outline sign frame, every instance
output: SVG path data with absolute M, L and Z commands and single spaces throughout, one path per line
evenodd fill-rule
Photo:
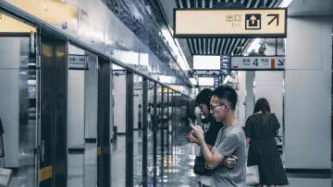
M 287 29 L 288 23 L 287 25 L 288 12 L 288 8 L 285 8 L 275 7 L 273 8 L 242 8 L 244 9 L 236 8 L 237 9 L 231 8 L 189 8 L 191 9 L 175 8 L 173 10 L 173 30 L 174 32 L 173 37 L 176 38 L 215 38 L 219 37 L 228 38 L 276 38 L 287 38 Z M 232 11 L 238 11 L 236 10 L 245 11 L 249 11 L 254 10 L 252 11 L 269 10 L 284 10 L 285 12 L 285 25 L 284 34 L 262 34 L 258 33 L 258 34 L 254 33 L 246 34 L 177 34 L 176 31 L 177 24 L 176 23 L 176 12 L 179 11 L 190 11 L 188 10 L 192 11 L 215 10 L 227 11 L 225 10 Z
M 230 69 L 231 63 L 231 55 L 220 55 L 220 75 L 230 75 L 231 71 L 231 67 Z M 227 68 L 225 68 L 223 67 L 225 63 L 222 61 L 225 59 L 227 59 Z M 223 72 L 227 71 L 227 74 L 223 73 Z
M 80 70 L 84 71 L 89 70 L 87 59 L 88 61 L 88 59 L 87 55 L 81 55 L 73 54 L 69 54 L 68 57 L 68 70 Z M 79 59 L 79 61 L 75 61 L 77 60 Z M 85 60 L 82 60 L 83 59 Z
M 212 75 L 206 77 L 211 77 L 220 76 L 229 75 L 231 70 L 230 66 L 231 64 L 231 55 L 221 54 L 201 54 L 199 55 L 193 55 L 196 56 L 218 56 L 219 58 L 219 62 L 220 68 L 218 69 L 192 69 L 192 74 L 195 75 L 199 76 L 204 75 Z M 222 67 L 222 59 L 227 57 L 229 65 L 227 69 Z M 221 73 L 225 70 L 229 71 L 228 72 L 228 74 Z
M 193 75 L 219 75 L 220 77 L 220 70 L 203 69 L 198 70 L 194 69 L 195 70 L 191 70 L 193 71 Z
M 233 68 L 232 63 L 232 57 L 245 57 L 256 58 L 254 57 L 261 58 L 275 58 L 273 57 L 282 58 L 280 57 L 286 58 L 286 56 L 284 55 L 268 55 L 266 56 L 261 55 L 257 56 L 231 56 L 231 71 L 285 71 L 285 63 L 283 68 L 273 68 L 275 69 L 269 68 L 263 68 L 259 69 L 249 68 Z

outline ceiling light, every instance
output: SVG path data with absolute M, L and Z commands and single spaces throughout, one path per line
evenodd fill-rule
M 292 1 L 293 0 L 283 0 L 281 4 L 280 3 L 279 7 L 284 8 L 288 7 Z
M 259 38 L 255 38 L 257 39 L 254 39 L 250 45 L 247 50 L 247 53 L 249 53 L 254 50 L 258 50 L 260 46 L 261 39 Z
M 227 84 L 231 77 L 228 75 L 224 80 L 222 84 Z

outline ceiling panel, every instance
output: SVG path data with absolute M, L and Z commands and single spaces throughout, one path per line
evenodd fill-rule
M 187 40 L 190 51 L 192 55 L 211 55 L 232 54 L 238 54 L 242 53 L 251 40 L 250 38 L 191 38 Z M 232 3 L 236 3 L 243 6 L 247 8 L 272 7 L 276 6 L 281 0 L 175 0 L 178 8 L 210 8 L 215 7 L 216 4 L 221 2 Z
M 289 17 L 296 16 L 332 16 L 333 14 L 333 1 L 331 0 L 319 0 L 321 1 L 315 0 L 293 0 L 288 7 L 288 15 Z

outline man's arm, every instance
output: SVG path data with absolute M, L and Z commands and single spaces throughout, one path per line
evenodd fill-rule
M 215 168 L 223 162 L 226 157 L 231 157 L 238 145 L 239 141 L 237 137 L 237 135 L 232 133 L 233 134 L 228 134 L 224 137 L 222 141 L 216 149 L 212 151 L 209 150 L 207 145 L 204 141 L 200 141 L 200 147 L 201 145 L 203 155 L 206 161 L 209 168 L 213 169 Z
M 211 168 L 215 168 L 217 165 L 222 164 L 229 168 L 233 168 L 236 163 L 236 161 L 237 157 L 231 155 L 233 154 L 234 150 L 230 153 L 230 156 L 228 156 L 229 154 L 222 154 L 218 155 L 218 153 L 214 153 L 216 152 L 205 142 L 205 138 L 203 130 L 200 126 L 195 126 L 192 124 L 191 123 L 192 131 L 190 134 L 195 140 L 196 138 L 196 142 L 198 142 L 201 147 L 202 151 L 202 154 L 207 162 L 208 159 L 208 166 Z M 226 162 L 224 163 L 225 162 L 221 162 L 225 160 Z M 224 155 L 224 157 L 223 157 L 220 155 Z M 226 157 L 228 157 L 225 159 L 223 158 Z M 237 136 L 236 139 L 238 141 Z M 237 143 L 236 146 L 234 147 L 237 147 Z
M 185 139 L 190 142 L 193 143 L 195 143 L 200 146 L 200 143 L 198 139 L 194 137 L 192 133 L 188 133 L 190 134 L 185 135 Z M 209 149 L 210 150 L 211 150 L 213 146 L 208 144 L 207 145 Z
M 211 151 L 208 146 L 203 140 L 200 144 L 202 150 L 202 154 L 204 157 L 207 164 L 210 169 L 214 169 L 215 168 L 222 163 L 225 158 L 223 155 L 218 154 L 217 155 L 215 151 Z

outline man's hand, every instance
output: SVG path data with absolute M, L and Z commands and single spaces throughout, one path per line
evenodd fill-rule
M 205 141 L 204 138 L 204 132 L 202 128 L 200 127 L 202 126 L 196 126 L 192 124 L 190 124 L 192 129 L 192 133 L 195 138 L 200 142 L 198 143 L 201 143 Z
M 224 160 L 222 164 L 226 167 L 230 169 L 234 168 L 236 164 L 237 158 L 237 157 L 233 155 L 234 156 L 228 157 L 225 159 Z
M 193 143 L 197 143 L 198 145 L 199 142 L 197 138 L 193 136 L 193 134 L 191 131 L 189 134 L 185 135 L 185 139 L 189 142 Z

